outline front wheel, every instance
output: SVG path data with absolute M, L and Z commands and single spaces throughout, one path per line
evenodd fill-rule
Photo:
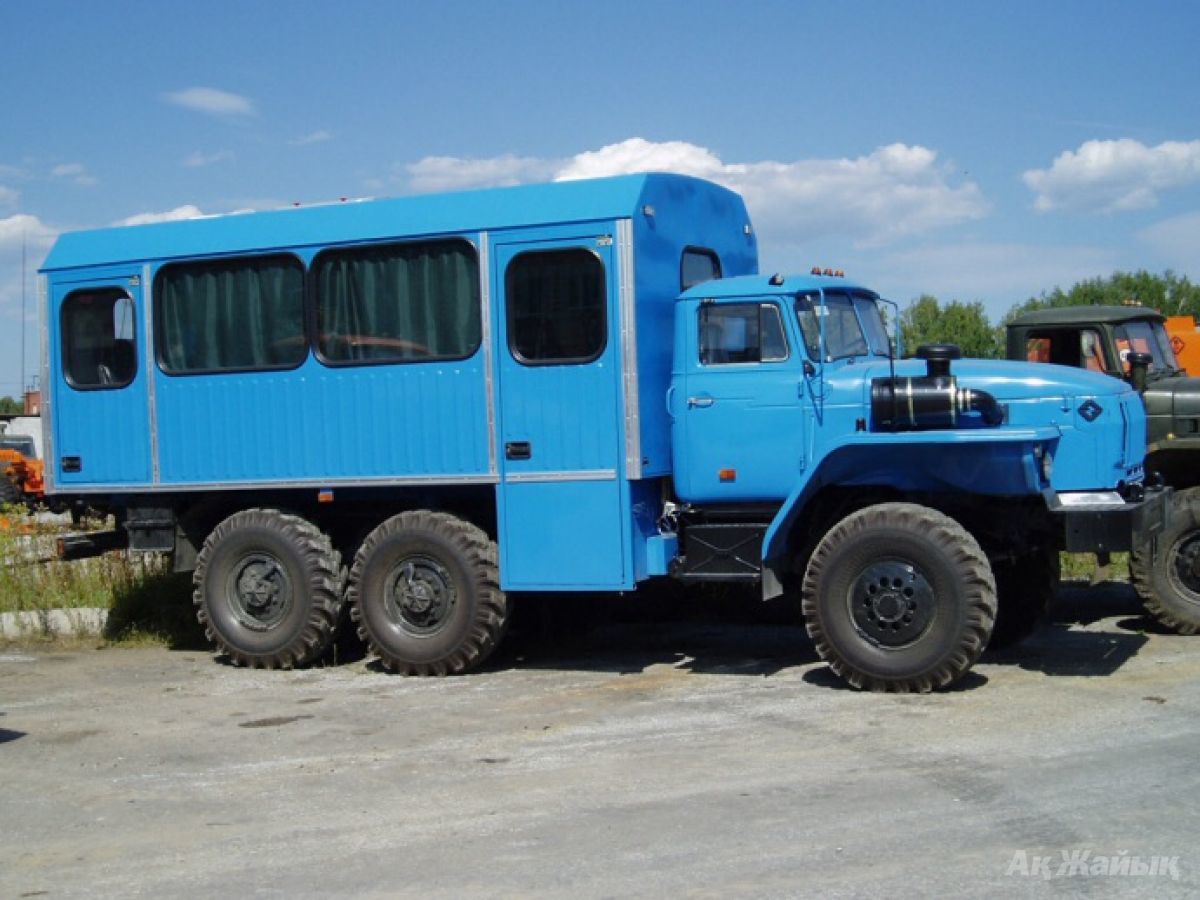
M 1157 536 L 1155 544 L 1148 541 L 1137 546 L 1131 554 L 1130 565 L 1132 581 L 1148 613 L 1163 625 L 1179 634 L 1192 635 L 1200 632 L 1200 488 L 1190 488 L 1175 493 L 1172 497 L 1171 515 L 1167 528 Z
M 970 669 L 987 645 L 996 616 L 996 585 L 986 558 L 975 539 L 955 521 L 935 510 L 909 503 L 886 503 L 865 508 L 841 520 L 820 541 L 809 562 L 802 587 L 802 608 L 807 630 L 821 658 L 841 677 L 857 688 L 880 691 L 925 692 L 952 684 Z

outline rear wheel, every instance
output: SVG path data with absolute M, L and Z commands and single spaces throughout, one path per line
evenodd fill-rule
M 315 525 L 301 517 L 270 509 L 254 509 L 238 512 L 221 522 L 206 539 L 198 557 L 194 577 L 194 605 L 208 637 L 237 664 L 264 668 L 289 668 L 310 663 L 320 656 L 332 639 L 338 618 L 344 578 L 340 557 L 329 540 Z
M 1132 581 L 1149 614 L 1166 627 L 1180 634 L 1191 635 L 1200 632 L 1200 488 L 1191 488 L 1174 493 L 1172 497 L 1171 517 L 1167 528 L 1157 536 L 1155 543 L 1147 542 L 1133 549 L 1130 562 Z
M 995 583 L 987 561 L 976 540 L 955 521 L 934 510 L 909 503 L 885 503 L 854 512 L 832 528 L 819 543 L 810 560 L 803 582 L 802 607 L 807 629 L 822 659 L 839 675 L 856 688 L 882 691 L 925 692 L 952 684 L 970 669 L 989 640 L 996 613 Z
M 478 527 L 447 514 L 422 510 L 402 513 L 384 522 L 368 536 L 354 558 L 348 595 L 360 634 L 387 669 L 404 674 L 423 675 L 459 674 L 477 667 L 489 657 L 508 627 L 509 601 L 499 586 L 496 547 Z

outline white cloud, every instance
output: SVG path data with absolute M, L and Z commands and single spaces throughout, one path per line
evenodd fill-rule
M 487 159 L 427 157 L 405 167 L 410 190 L 427 191 L 510 185 L 538 180 L 566 180 L 653 171 L 666 171 L 702 177 L 721 183 L 743 194 L 760 232 L 776 230 L 797 244 L 818 235 L 838 235 L 852 239 L 858 246 L 879 246 L 903 237 L 984 217 L 990 206 L 973 182 L 952 183 L 949 167 L 939 162 L 935 150 L 895 143 L 856 158 L 726 163 L 709 149 L 685 142 L 655 142 L 634 138 L 566 159 L 542 159 L 509 155 Z
M 561 164 L 557 161 L 511 155 L 481 159 L 468 159 L 444 156 L 430 156 L 405 166 L 408 177 L 408 188 L 418 192 L 431 192 L 514 185 L 553 178 Z
M 205 217 L 204 213 L 196 206 L 188 204 L 163 212 L 148 212 L 133 215 L 117 221 L 113 225 L 120 226 L 131 226 L 185 220 Z
M 7 209 L 15 208 L 19 200 L 19 193 L 15 190 L 0 184 L 0 208 Z
M 195 111 L 222 116 L 253 116 L 258 114 L 253 101 L 240 95 L 208 87 L 193 87 L 184 90 L 165 94 L 164 98 L 172 104 Z
M 182 161 L 184 166 L 196 168 L 233 160 L 235 155 L 230 151 L 224 150 L 209 154 L 205 154 L 200 151 L 195 151 Z
M 23 213 L 0 219 L 0 252 L 15 249 L 19 252 L 22 242 L 26 243 L 30 257 L 47 250 L 57 236 L 58 231 L 42 222 L 38 217 Z
M 82 186 L 95 186 L 99 180 L 87 172 L 83 164 L 75 162 L 56 165 L 51 170 L 51 177 L 58 179 L 69 179 Z
M 304 146 L 326 142 L 332 139 L 333 135 L 328 130 L 317 130 L 301 137 L 288 141 L 289 145 L 294 146 Z
M 1076 151 L 1067 150 L 1060 154 L 1049 169 L 1031 170 L 1024 173 L 1023 180 L 1037 195 L 1034 206 L 1040 211 L 1067 210 L 1113 212 L 1150 208 L 1157 205 L 1160 193 L 1200 181 L 1200 141 L 1183 142 L 1171 141 L 1150 148 L 1134 139 L 1094 140 L 1083 143 Z

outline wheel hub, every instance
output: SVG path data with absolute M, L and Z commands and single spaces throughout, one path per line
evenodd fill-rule
M 871 564 L 864 569 L 850 587 L 848 599 L 853 622 L 860 633 L 870 641 L 880 646 L 892 648 L 910 644 L 927 630 L 933 619 L 935 607 L 935 597 L 931 586 L 923 574 L 911 564 L 901 560 L 888 560 Z
M 236 616 L 243 625 L 254 630 L 266 630 L 276 625 L 283 619 L 291 605 L 292 595 L 292 585 L 286 571 L 276 558 L 264 552 L 246 555 L 231 571 L 226 593 Z
M 389 619 L 409 632 L 420 634 L 432 634 L 444 625 L 457 602 L 457 593 L 453 579 L 448 570 L 437 561 L 426 556 L 413 556 L 400 561 L 393 569 L 386 586 L 386 606 Z
M 1172 566 L 1175 576 L 1183 589 L 1200 598 L 1200 535 L 1192 532 L 1177 544 L 1172 555 Z

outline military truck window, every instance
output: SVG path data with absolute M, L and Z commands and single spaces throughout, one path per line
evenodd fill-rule
M 1094 329 L 1052 331 L 1032 334 L 1026 341 L 1026 359 L 1031 362 L 1050 363 L 1082 368 L 1101 373 L 1110 371 L 1101 333 Z
M 155 327 L 160 367 L 169 374 L 190 374 L 296 368 L 309 354 L 304 326 L 303 264 L 293 256 L 279 255 L 209 262 L 170 264 L 160 269 L 155 282 Z
M 474 246 L 463 240 L 441 240 L 329 250 L 318 255 L 312 267 L 317 320 L 317 349 L 321 360 L 329 364 L 389 363 L 455 359 L 471 357 L 480 345 L 482 332 L 478 258 Z
M 530 365 L 585 363 L 599 358 L 607 343 L 605 272 L 602 261 L 591 251 L 583 249 L 522 252 L 511 261 L 506 272 L 507 318 L 510 350 L 519 362 Z
M 1178 371 L 1179 366 L 1164 328 L 1160 325 L 1146 321 L 1132 321 L 1116 326 L 1114 335 L 1123 370 L 1129 372 L 1128 353 L 1133 352 L 1149 353 L 1152 358 L 1150 372 Z
M 132 382 L 137 372 L 136 333 L 133 301 L 123 290 L 113 289 L 76 290 L 65 298 L 61 309 L 62 354 L 65 378 L 72 387 L 83 389 L 121 388 Z
M 681 262 L 681 290 L 685 290 L 697 284 L 721 278 L 722 274 L 719 258 L 714 251 L 702 248 L 688 248 L 683 251 Z
M 700 362 L 705 365 L 716 365 L 783 361 L 788 358 L 788 347 L 778 306 L 771 303 L 739 303 L 735 304 L 708 304 L 701 307 L 699 317 L 699 350 Z

